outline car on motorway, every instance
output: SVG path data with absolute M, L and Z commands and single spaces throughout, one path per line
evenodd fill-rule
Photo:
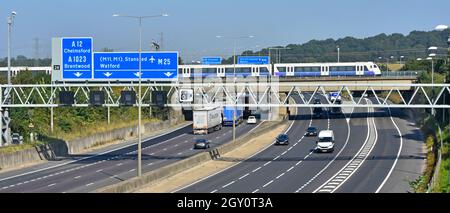
M 274 144 L 279 145 L 288 145 L 289 143 L 289 138 L 287 134 L 281 134 L 276 137 L 276 143 Z
M 322 107 L 315 107 L 313 110 L 313 117 L 316 118 L 321 118 L 323 114 L 324 111 Z
M 195 139 L 194 142 L 194 149 L 205 149 L 210 148 L 210 141 L 206 139 L 201 138 L 203 139 Z
M 315 98 L 314 100 L 314 104 L 321 104 L 321 100 L 319 98 Z
M 247 120 L 247 124 L 256 124 L 257 122 L 256 117 L 254 116 L 249 116 Z
M 23 144 L 23 136 L 22 136 L 18 133 L 13 133 L 12 136 L 12 144 Z
M 334 138 L 334 134 L 333 130 L 324 130 L 320 131 L 318 136 L 318 140 L 316 143 L 317 145 L 315 150 L 317 151 L 315 152 L 333 152 L 334 150 L 334 145 L 335 143 Z
M 313 126 L 311 126 L 307 128 L 305 135 L 308 136 L 316 136 L 318 135 L 318 131 L 317 127 Z

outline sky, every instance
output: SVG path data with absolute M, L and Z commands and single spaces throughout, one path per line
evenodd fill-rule
M 217 39 L 216 35 L 229 36 L 255 36 L 249 39 L 238 39 L 236 51 L 255 50 L 271 46 L 305 43 L 310 40 L 320 40 L 330 38 L 336 39 L 348 36 L 363 38 L 383 33 L 389 34 L 396 33 L 407 34 L 413 30 L 429 31 L 439 24 L 450 25 L 449 0 L 288 0 L 133 0 L 0 0 L 0 35 L 0 58 L 7 57 L 7 18 L 13 10 L 17 12 L 12 32 L 12 56 L 23 55 L 30 57 L 51 57 L 51 37 L 94 37 L 94 50 L 98 51 L 105 47 L 120 51 L 136 51 L 139 46 L 138 21 L 133 19 L 112 17 L 112 14 L 135 15 L 154 15 L 168 13 L 168 17 L 145 19 L 143 23 L 143 50 L 150 50 L 152 40 L 159 42 L 163 32 L 163 50 L 179 52 L 184 61 L 199 60 L 205 56 L 232 56 L 234 40 L 230 39 Z

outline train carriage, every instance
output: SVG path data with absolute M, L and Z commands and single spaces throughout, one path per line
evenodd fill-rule
M 378 76 L 382 74 L 379 68 L 375 63 L 371 62 L 351 62 L 349 63 L 302 63 L 280 64 L 274 64 L 274 76 L 285 77 L 312 77 L 331 76 L 335 77 L 344 76 Z

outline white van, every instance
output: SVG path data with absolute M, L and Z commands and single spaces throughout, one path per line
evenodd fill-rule
M 333 152 L 334 150 L 334 132 L 331 130 L 323 130 L 319 132 L 317 144 L 316 149 L 317 152 Z

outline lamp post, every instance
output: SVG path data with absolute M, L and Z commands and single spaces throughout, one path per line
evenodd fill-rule
M 139 80 L 138 89 L 138 165 L 137 174 L 139 178 L 142 174 L 142 146 L 141 125 L 141 107 L 142 103 L 141 92 L 142 88 L 141 87 L 141 81 L 142 73 L 141 69 L 142 65 L 141 63 L 142 61 L 141 57 L 142 49 L 142 20 L 148 18 L 164 17 L 168 16 L 168 14 L 164 14 L 148 16 L 133 16 L 127 15 L 113 14 L 113 17 L 121 17 L 128 18 L 137 19 L 139 23 L 139 69 L 138 76 Z
M 219 39 L 223 38 L 230 39 L 231 39 L 234 41 L 233 52 L 233 80 L 235 87 L 236 98 L 237 98 L 236 79 L 236 52 L 237 40 L 240 39 L 254 38 L 254 36 L 253 35 L 245 36 L 223 36 L 219 35 L 215 37 Z M 233 112 L 233 142 L 235 142 L 236 136 L 236 124 L 235 126 L 236 118 L 236 107 L 235 105 Z
M 338 45 L 336 46 L 337 50 L 337 62 L 340 63 L 340 46 Z
M 432 55 L 434 54 L 430 54 L 430 55 L 427 59 L 427 60 L 431 60 L 431 65 L 432 71 L 431 69 L 432 73 L 431 79 L 432 85 L 432 104 L 434 104 L 434 61 Z M 432 111 L 431 113 L 434 117 L 434 109 L 432 106 Z
M 8 51 L 7 55 L 8 59 L 7 63 L 8 65 L 8 70 L 7 77 L 8 85 L 12 84 L 11 83 L 11 36 L 12 26 L 14 22 L 14 19 L 17 14 L 15 11 L 12 11 L 10 15 L 7 19 L 8 27 Z

